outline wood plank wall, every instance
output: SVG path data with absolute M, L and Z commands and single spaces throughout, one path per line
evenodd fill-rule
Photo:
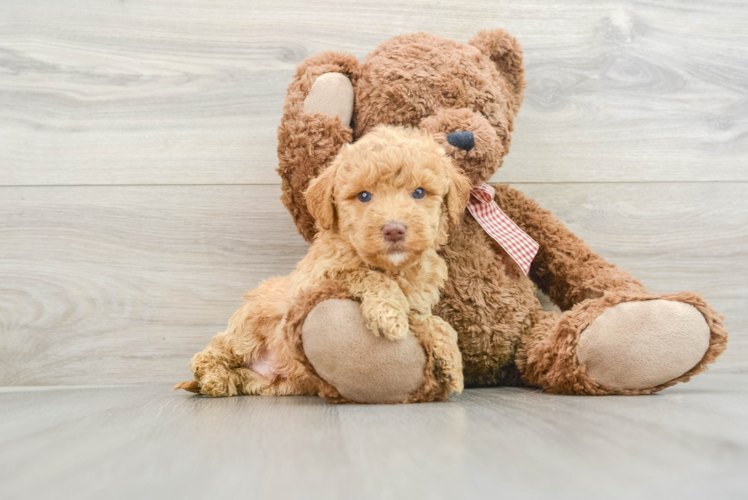
M 297 63 L 321 50 L 346 50 L 361 58 L 390 36 L 422 30 L 465 42 L 482 27 L 505 27 L 524 44 L 529 86 L 509 157 L 494 181 L 513 183 L 551 210 L 606 258 L 630 271 L 654 291 L 699 290 L 727 319 L 731 345 L 715 369 L 748 371 L 748 4 L 741 2 L 562 0 L 439 2 L 423 0 L 362 2 L 328 1 L 165 0 L 116 2 L 107 0 L 4 0 L 0 5 L 0 385 L 60 385 L 171 382 L 188 377 L 188 358 L 223 328 L 245 290 L 270 276 L 289 272 L 307 249 L 279 200 L 275 135 L 285 91 Z

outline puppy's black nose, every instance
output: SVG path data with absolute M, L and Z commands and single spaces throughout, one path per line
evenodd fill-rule
M 406 229 L 405 225 L 401 222 L 388 222 L 382 226 L 381 231 L 383 236 L 386 241 L 391 242 L 396 242 L 400 241 L 404 239 L 406 233 Z
M 456 131 L 446 135 L 447 141 L 453 146 L 466 151 L 470 151 L 474 146 L 474 136 L 472 132 L 468 131 Z

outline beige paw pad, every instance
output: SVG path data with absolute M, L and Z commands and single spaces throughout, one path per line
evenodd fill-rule
M 353 401 L 364 403 L 395 403 L 404 401 L 424 383 L 425 353 L 417 339 L 410 333 L 402 340 L 394 341 L 375 336 L 365 325 L 358 303 L 350 300 L 330 299 L 317 305 L 308 315 L 302 328 L 302 340 L 305 355 L 320 377 L 336 388 L 341 395 Z
M 579 362 L 586 367 L 586 373 L 599 383 L 615 389 L 644 389 L 654 387 L 679 377 L 697 364 L 702 358 L 709 346 L 710 330 L 700 312 L 692 306 L 684 303 L 664 300 L 652 300 L 622 303 L 604 311 L 580 336 L 577 351 Z
M 347 126 L 350 125 L 353 110 L 354 98 L 354 91 L 350 80 L 344 74 L 334 72 L 322 74 L 318 77 L 313 84 L 310 92 L 304 102 L 303 112 L 308 113 L 319 113 L 331 117 L 339 117 L 342 124 Z

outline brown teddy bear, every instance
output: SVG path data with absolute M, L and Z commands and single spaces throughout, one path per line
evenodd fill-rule
M 288 92 L 278 136 L 279 172 L 282 178 L 283 200 L 304 239 L 312 241 L 317 230 L 303 195 L 310 181 L 326 169 L 343 144 L 357 140 L 380 124 L 416 127 L 431 133 L 453 162 L 468 176 L 475 187 L 472 202 L 493 208 L 489 194 L 507 217 L 540 245 L 526 276 L 516 255 L 469 211 L 449 229 L 449 243 L 439 252 L 448 264 L 448 279 L 434 312 L 457 330 L 466 386 L 529 385 L 560 394 L 651 394 L 703 371 L 726 348 L 727 334 L 717 313 L 696 293 L 652 294 L 626 272 L 597 255 L 550 212 L 508 185 L 484 185 L 500 166 L 509 149 L 514 119 L 522 102 L 525 79 L 522 51 L 516 39 L 501 29 L 480 31 L 466 44 L 422 33 L 394 37 L 380 45 L 361 63 L 352 55 L 329 51 L 307 58 L 298 68 Z M 372 343 L 355 304 L 334 292 L 312 289 L 287 319 L 290 338 L 298 356 L 326 388 L 319 393 L 332 399 L 366 402 L 403 402 L 425 385 L 442 383 L 452 375 L 439 370 L 440 361 L 411 342 L 385 347 Z M 536 295 L 536 284 L 562 310 L 562 314 L 542 310 Z

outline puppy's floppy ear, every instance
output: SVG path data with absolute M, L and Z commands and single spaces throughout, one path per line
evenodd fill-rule
M 305 193 L 305 197 L 308 210 L 321 229 L 329 230 L 333 228 L 335 223 L 334 192 L 334 184 L 337 168 L 338 161 L 336 160 L 316 178 L 311 181 L 308 188 Z
M 448 162 L 447 172 L 450 180 L 450 186 L 447 194 L 445 203 L 449 220 L 453 224 L 457 224 L 461 219 L 467 206 L 472 188 L 472 185 L 468 177 L 463 174 L 461 170 L 450 162 Z

